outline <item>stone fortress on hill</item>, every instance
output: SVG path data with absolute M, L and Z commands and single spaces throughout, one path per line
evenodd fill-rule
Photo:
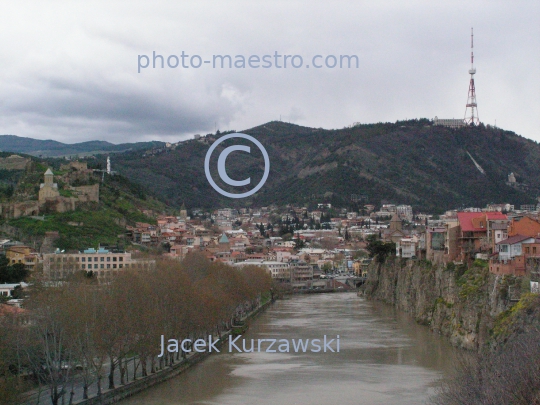
M 0 217 L 5 218 L 17 218 L 25 216 L 34 216 L 46 212 L 54 212 L 59 213 L 75 210 L 80 203 L 99 202 L 99 184 L 76 186 L 71 184 L 90 183 L 93 176 L 93 170 L 87 168 L 87 163 L 83 162 L 74 161 L 60 167 L 60 171 L 64 173 L 58 177 L 65 185 L 60 190 L 58 184 L 54 182 L 55 175 L 49 167 L 44 174 L 44 182 L 39 185 L 38 197 L 37 201 L 32 199 L 18 202 L 9 202 L 0 204 Z

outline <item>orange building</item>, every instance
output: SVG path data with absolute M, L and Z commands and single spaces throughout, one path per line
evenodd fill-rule
M 474 256 L 475 253 L 486 252 L 491 249 L 490 239 L 491 235 L 490 225 L 494 223 L 503 223 L 507 220 L 507 216 L 499 212 L 457 212 L 460 232 L 458 239 L 458 249 L 459 251 L 458 258 L 463 261 Z
M 510 224 L 508 230 L 508 236 L 522 235 L 532 237 L 536 237 L 540 236 L 540 222 L 534 219 L 526 216 L 519 218 L 514 218 Z

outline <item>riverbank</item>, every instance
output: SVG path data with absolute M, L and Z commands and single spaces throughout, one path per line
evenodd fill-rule
M 453 346 L 473 350 L 480 350 L 488 344 L 492 344 L 506 338 L 516 328 L 508 320 L 508 316 L 513 316 L 511 308 L 520 303 L 528 287 L 528 279 L 510 276 L 496 276 L 488 272 L 485 262 L 477 261 L 469 268 L 463 265 L 459 266 L 451 264 L 447 266 L 434 265 L 426 261 L 407 261 L 390 257 L 385 264 L 373 264 L 368 271 L 368 279 L 362 290 L 366 298 L 385 302 L 411 315 L 418 323 L 428 326 L 430 330 L 447 337 Z
M 170 380 L 123 401 L 121 405 L 177 405 L 210 404 L 230 405 L 245 404 L 270 405 L 282 404 L 315 405 L 337 404 L 344 405 L 417 405 L 425 402 L 433 392 L 438 379 L 451 370 L 453 353 L 457 352 L 444 338 L 430 333 L 427 328 L 410 321 L 410 317 L 385 304 L 366 300 L 351 294 L 316 294 L 297 295 L 278 301 L 254 320 L 244 337 L 247 342 L 271 338 L 284 339 L 290 342 L 294 339 L 320 339 L 325 335 L 340 338 L 340 351 L 294 352 L 292 345 L 290 353 L 267 352 L 271 342 L 262 343 L 260 352 L 256 343 L 252 353 L 223 350 L 221 354 L 210 357 L 193 368 Z M 336 340 L 332 344 L 335 351 Z M 272 349 L 278 349 L 277 343 Z
M 142 377 L 111 390 L 103 390 L 101 395 L 96 395 L 92 396 L 88 399 L 73 402 L 74 405 L 106 405 L 115 403 L 145 390 L 148 388 L 166 381 L 182 373 L 212 354 L 207 352 L 201 353 L 190 353 L 186 358 L 175 364 L 163 368 L 145 377 Z M 244 317 L 243 321 L 248 322 L 270 306 L 274 302 L 270 300 L 253 311 Z M 218 348 L 223 346 L 233 331 L 230 330 L 223 333 L 220 340 L 216 345 Z

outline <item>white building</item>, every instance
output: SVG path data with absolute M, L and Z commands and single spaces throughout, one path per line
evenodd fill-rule
M 291 273 L 289 263 L 280 262 L 276 261 L 254 260 L 247 260 L 243 262 L 236 263 L 232 266 L 239 267 L 253 265 L 261 267 L 267 270 L 273 279 L 280 281 L 290 281 Z
M 499 260 L 504 261 L 513 259 L 513 258 L 522 254 L 522 243 L 534 243 L 536 238 L 533 238 L 521 235 L 516 235 L 500 242 L 496 244 L 496 249 L 499 254 Z
M 222 209 L 218 209 L 217 214 L 218 218 L 219 217 L 230 219 L 234 219 L 237 215 L 237 210 L 230 208 L 224 208 Z
M 56 281 L 61 280 L 72 274 L 82 271 L 92 271 L 100 282 L 120 271 L 128 269 L 133 270 L 148 270 L 155 267 L 155 260 L 142 260 L 132 259 L 130 252 L 114 252 L 101 248 L 97 250 L 91 248 L 78 253 L 55 253 L 43 255 L 43 271 L 46 278 Z
M 413 218 L 413 211 L 411 206 L 409 205 L 398 205 L 396 208 L 396 212 L 400 218 L 400 219 L 405 220 L 411 222 Z
M 418 241 L 414 238 L 403 238 L 396 243 L 396 256 L 404 258 L 411 258 L 416 257 L 416 248 Z
M 21 281 L 21 283 L 9 283 L 0 284 L 0 296 L 7 297 L 12 297 L 12 294 L 14 290 L 18 287 L 22 288 L 22 289 L 26 288 L 29 285 Z
M 433 125 L 434 125 L 444 126 L 456 129 L 454 128 L 459 128 L 465 126 L 466 124 L 463 119 L 440 119 L 436 116 L 433 121 Z

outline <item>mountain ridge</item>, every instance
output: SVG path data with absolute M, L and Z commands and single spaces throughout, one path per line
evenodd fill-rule
M 295 203 L 305 205 L 326 202 L 355 209 L 367 203 L 378 205 L 387 202 L 411 204 L 418 210 L 442 211 L 465 206 L 484 206 L 488 203 L 534 204 L 540 192 L 540 146 L 535 142 L 504 130 L 483 125 L 453 129 L 433 125 L 427 118 L 389 123 L 361 124 L 341 129 L 310 128 L 277 121 L 268 122 L 241 132 L 256 137 L 267 150 L 271 161 L 270 175 L 264 187 L 250 198 L 233 200 L 220 195 L 211 188 L 206 179 L 203 168 L 204 158 L 211 142 L 223 134 L 210 134 L 205 138 L 183 142 L 167 153 L 144 157 L 137 151 L 121 154 L 115 160 L 116 167 L 128 177 L 161 194 L 171 205 L 180 205 L 183 201 L 193 207 L 245 206 Z M 261 153 L 253 148 L 250 154 L 230 155 L 227 161 L 227 171 L 232 179 L 246 178 L 246 172 L 257 183 L 264 165 Z M 508 176 L 513 171 L 518 182 L 508 186 Z M 216 149 L 216 155 L 228 145 L 226 141 Z M 240 193 L 251 187 L 245 187 L 230 192 Z M 484 169 L 485 175 L 475 165 L 474 160 Z
M 429 119 L 417 119 L 391 123 L 360 124 L 340 129 L 313 128 L 277 121 L 272 121 L 241 131 L 256 138 L 266 149 L 270 158 L 270 175 L 261 190 L 252 196 L 242 199 L 230 199 L 219 194 L 208 183 L 204 170 L 204 160 L 211 144 L 222 136 L 235 131 L 207 135 L 200 138 L 180 142 L 168 148 L 159 142 L 137 143 L 141 148 L 128 150 L 115 156 L 114 169 L 150 191 L 172 207 L 186 206 L 204 208 L 262 206 L 274 204 L 282 205 L 291 203 L 313 207 L 317 203 L 325 202 L 356 210 L 369 203 L 378 206 L 384 203 L 409 204 L 417 211 L 443 212 L 448 209 L 471 206 L 482 207 L 489 203 L 536 204 L 540 191 L 540 145 L 512 132 L 484 125 L 454 129 L 434 125 Z M 227 160 L 227 172 L 232 179 L 252 178 L 251 186 L 231 188 L 218 179 L 215 168 L 218 154 L 230 143 L 251 145 L 247 140 L 226 140 L 215 149 L 210 166 L 213 178 L 221 187 L 234 193 L 245 192 L 261 179 L 264 166 L 262 154 L 254 147 L 250 153 L 234 152 Z M 507 176 L 513 172 L 517 182 L 511 184 Z
M 69 144 L 64 143 L 50 139 L 48 140 L 43 140 L 13 135 L 0 135 L 0 150 L 18 153 L 23 153 L 38 157 L 57 157 L 79 155 L 83 156 L 109 152 L 112 153 L 124 152 L 130 150 L 149 149 L 155 147 L 161 147 L 165 146 L 165 142 L 156 141 L 129 143 L 115 144 L 105 141 L 95 140 Z

